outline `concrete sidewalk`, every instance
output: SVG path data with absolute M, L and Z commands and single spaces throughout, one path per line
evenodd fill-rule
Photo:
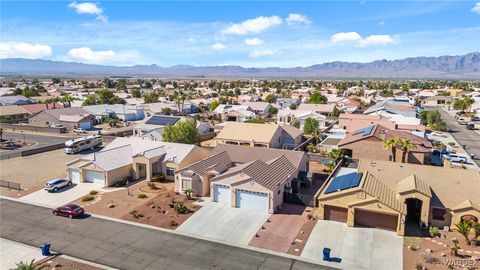
M 15 242 L 1 238 L 0 239 L 0 269 L 16 269 L 16 263 L 23 262 L 31 262 L 32 258 L 33 260 L 38 261 L 45 258 L 45 256 L 42 256 L 41 253 L 40 248 L 36 248 L 26 245 Z

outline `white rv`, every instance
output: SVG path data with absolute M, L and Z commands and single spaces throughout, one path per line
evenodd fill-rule
M 66 154 L 73 154 L 89 149 L 93 149 L 98 146 L 102 145 L 102 136 L 100 135 L 91 135 L 93 136 L 89 136 L 75 139 L 71 140 L 65 142 L 65 148 L 64 150 Z

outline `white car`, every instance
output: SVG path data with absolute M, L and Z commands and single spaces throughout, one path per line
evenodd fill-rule
M 462 154 L 456 153 L 455 154 L 451 153 L 452 154 L 446 154 L 442 156 L 442 157 L 451 161 L 451 162 L 462 163 L 467 163 L 468 158 L 467 157 L 467 156 Z
M 470 120 L 465 117 L 459 117 L 457 120 L 458 123 L 462 125 L 464 125 Z
M 75 128 L 73 131 L 78 134 L 81 133 L 86 133 L 87 131 L 85 129 L 81 128 Z
M 436 137 L 447 138 L 447 135 L 441 132 L 435 131 L 431 133 L 431 135 Z

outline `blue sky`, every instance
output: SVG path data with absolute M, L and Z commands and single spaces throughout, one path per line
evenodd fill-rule
M 240 65 L 248 67 L 276 66 L 281 67 L 304 66 L 333 61 L 367 62 L 380 59 L 399 59 L 407 57 L 424 56 L 457 55 L 480 50 L 480 2 L 475 1 L 296 1 L 142 1 L 138 2 L 122 1 L 77 2 L 67 1 L 2 1 L 0 9 L 0 58 L 23 57 L 111 65 L 157 64 L 161 66 L 170 66 L 183 64 L 196 65 Z

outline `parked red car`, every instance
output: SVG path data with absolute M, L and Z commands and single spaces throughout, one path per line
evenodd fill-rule
M 71 218 L 75 218 L 80 216 L 84 214 L 84 209 L 81 207 L 77 205 L 73 204 L 67 204 L 63 206 L 61 206 L 53 210 L 53 214 L 56 216 L 63 216 Z

